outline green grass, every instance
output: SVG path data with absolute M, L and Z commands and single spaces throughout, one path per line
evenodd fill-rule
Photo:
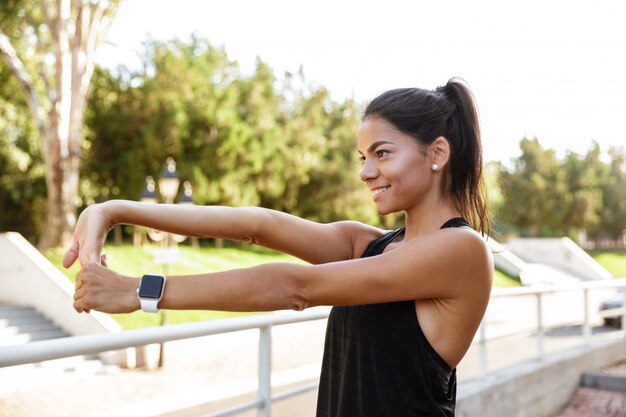
M 626 277 L 626 252 L 625 248 L 620 250 L 594 250 L 588 251 L 591 256 L 615 277 Z
M 107 254 L 108 264 L 112 269 L 124 275 L 138 277 L 146 273 L 162 273 L 176 275 L 195 274 L 221 271 L 230 269 L 247 267 L 270 262 L 303 262 L 295 258 L 275 251 L 252 246 L 240 249 L 234 248 L 217 248 L 203 247 L 196 249 L 186 246 L 180 246 L 181 256 L 181 261 L 170 266 L 169 272 L 163 270 L 163 266 L 154 264 L 152 256 L 157 246 L 143 246 L 135 247 L 129 244 L 122 245 L 105 245 L 103 252 Z M 166 319 L 168 323 L 173 324 L 239 316 L 252 313 L 239 313 L 216 311 L 185 311 L 173 310 L 166 312 Z M 125 330 L 155 326 L 160 323 L 161 315 L 145 313 L 140 311 L 129 314 L 115 314 L 111 315 Z M 62 268 L 61 262 L 64 250 L 48 251 L 45 256 L 73 282 L 76 274 L 79 270 L 78 262 L 69 269 Z M 501 271 L 495 270 L 493 286 L 498 287 L 520 286 L 520 280 L 510 277 Z
M 504 272 L 496 268 L 494 271 L 493 283 L 493 287 L 510 287 L 521 286 L 521 282 L 519 278 L 515 278 L 510 276 Z

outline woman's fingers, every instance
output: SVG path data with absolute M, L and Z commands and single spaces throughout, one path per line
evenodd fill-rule
M 71 267 L 78 258 L 79 250 L 79 245 L 78 241 L 73 241 L 70 247 L 64 255 L 62 262 L 62 265 L 66 268 L 67 268 Z
M 121 313 L 132 312 L 138 308 L 138 303 L 136 294 L 137 280 L 120 275 L 99 263 L 90 262 L 85 264 L 77 276 L 74 298 L 74 307 L 77 312 L 89 312 L 90 309 L 112 313 Z M 106 265 L 106 257 L 104 257 L 104 262 Z

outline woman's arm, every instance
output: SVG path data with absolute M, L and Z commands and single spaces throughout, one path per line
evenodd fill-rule
M 315 264 L 347 259 L 359 256 L 365 248 L 365 244 L 381 234 L 381 230 L 355 222 L 340 222 L 328 224 L 322 224 L 305 220 L 285 213 L 258 207 L 189 206 L 160 204 L 150 204 L 121 200 L 114 200 L 88 207 L 80 216 L 74 234 L 74 241 L 64 260 L 64 266 L 70 266 L 78 257 L 84 265 L 88 261 L 97 262 L 107 233 L 115 224 L 133 224 L 188 236 L 223 238 L 253 243 L 281 251 Z
M 463 229 L 446 229 L 413 239 L 394 250 L 374 257 L 335 262 L 319 265 L 304 265 L 284 263 L 266 264 L 254 267 L 204 275 L 169 277 L 160 307 L 168 309 L 210 309 L 234 311 L 264 311 L 286 309 L 300 310 L 317 305 L 354 305 L 429 298 L 460 299 L 465 297 L 485 304 L 490 292 L 493 265 L 488 247 L 477 233 Z M 139 280 L 122 277 L 94 262 L 86 265 L 78 275 L 75 307 L 79 312 L 90 308 L 108 312 L 129 312 L 140 308 L 135 291 Z

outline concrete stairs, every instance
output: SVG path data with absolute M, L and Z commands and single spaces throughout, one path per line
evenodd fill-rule
M 12 346 L 53 339 L 71 336 L 35 308 L 29 307 L 9 305 L 0 305 L 0 346 Z M 17 367 L 23 373 L 26 367 L 33 370 L 37 369 L 52 372 L 73 372 L 88 373 L 101 372 L 104 366 L 96 355 L 79 356 L 48 361 L 40 363 Z
M 28 307 L 0 305 L 0 346 L 5 346 L 20 345 L 28 342 L 46 340 L 70 336 L 49 320 L 42 314 L 34 308 Z

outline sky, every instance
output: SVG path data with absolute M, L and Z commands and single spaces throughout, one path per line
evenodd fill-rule
M 435 88 L 454 76 L 464 78 L 476 97 L 481 125 L 485 160 L 499 160 L 505 163 L 520 155 L 519 142 L 523 137 L 537 138 L 544 147 L 555 149 L 561 158 L 567 150 L 584 154 L 596 140 L 605 152 L 612 146 L 626 146 L 626 1 L 589 0 L 479 0 L 475 1 L 341 0 L 122 0 L 121 6 L 96 54 L 96 62 L 113 69 L 120 65 L 138 69 L 141 44 L 148 39 L 168 40 L 175 38 L 187 41 L 193 32 L 217 46 L 223 46 L 231 59 L 238 61 L 244 73 L 252 71 L 257 56 L 270 65 L 280 79 L 285 71 L 297 71 L 302 65 L 306 82 L 328 88 L 334 100 L 350 98 L 364 104 L 383 91 L 399 87 Z

